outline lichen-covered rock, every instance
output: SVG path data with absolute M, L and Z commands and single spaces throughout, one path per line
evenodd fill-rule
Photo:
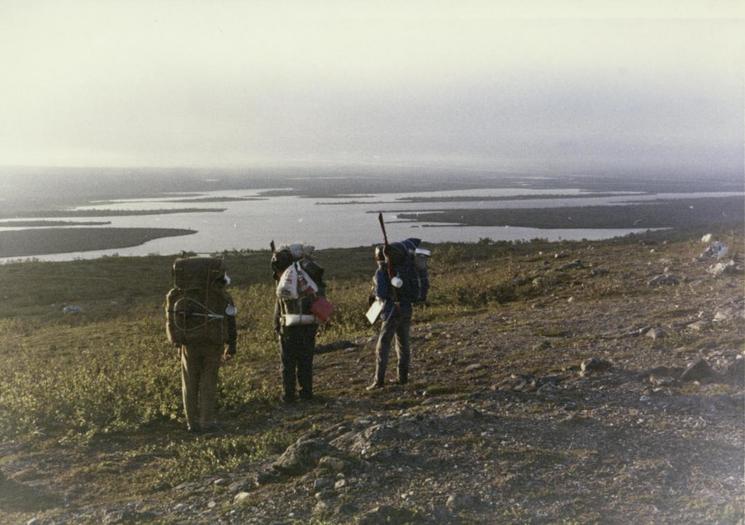
M 287 448 L 283 454 L 272 464 L 273 469 L 288 475 L 297 475 L 308 471 L 315 467 L 319 460 L 328 450 L 328 446 L 322 439 L 307 439 L 301 438 Z

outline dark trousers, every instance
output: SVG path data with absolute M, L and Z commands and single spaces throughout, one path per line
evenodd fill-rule
M 389 317 L 383 321 L 376 346 L 376 362 L 375 381 L 382 384 L 385 380 L 385 376 L 391 345 L 394 340 L 398 359 L 398 377 L 399 381 L 406 382 L 408 378 L 409 365 L 410 361 L 410 338 L 411 312 L 403 313 L 397 309 L 391 313 Z
M 300 388 L 299 397 L 307 399 L 312 397 L 313 393 L 312 381 L 313 375 L 313 358 L 315 347 L 315 339 L 318 325 L 312 324 L 287 327 L 283 327 L 280 336 L 281 371 L 283 380 L 284 394 L 286 400 L 294 399 L 296 395 L 296 382 Z

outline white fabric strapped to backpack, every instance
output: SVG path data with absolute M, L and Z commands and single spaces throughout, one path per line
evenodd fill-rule
M 279 280 L 276 290 L 276 294 L 279 299 L 283 301 L 290 301 L 294 300 L 300 302 L 304 296 L 312 296 L 318 292 L 319 288 L 317 284 L 297 261 L 295 262 L 284 271 Z M 291 326 L 312 324 L 320 322 L 315 315 L 309 314 L 296 314 L 284 313 L 282 316 L 282 324 L 285 326 Z
M 284 300 L 297 299 L 302 295 L 311 295 L 318 292 L 318 286 L 315 282 L 302 267 L 296 261 L 284 271 L 279 280 L 276 290 L 277 297 Z

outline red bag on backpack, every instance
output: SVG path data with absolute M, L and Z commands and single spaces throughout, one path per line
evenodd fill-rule
M 310 310 L 321 323 L 327 322 L 331 315 L 334 309 L 333 304 L 328 301 L 325 297 L 319 296 L 311 305 Z

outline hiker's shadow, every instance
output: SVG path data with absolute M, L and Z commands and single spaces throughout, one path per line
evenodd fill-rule
M 31 512 L 44 510 L 60 506 L 63 502 L 59 496 L 51 494 L 39 488 L 26 485 L 6 478 L 0 473 L 0 509 L 10 512 Z

